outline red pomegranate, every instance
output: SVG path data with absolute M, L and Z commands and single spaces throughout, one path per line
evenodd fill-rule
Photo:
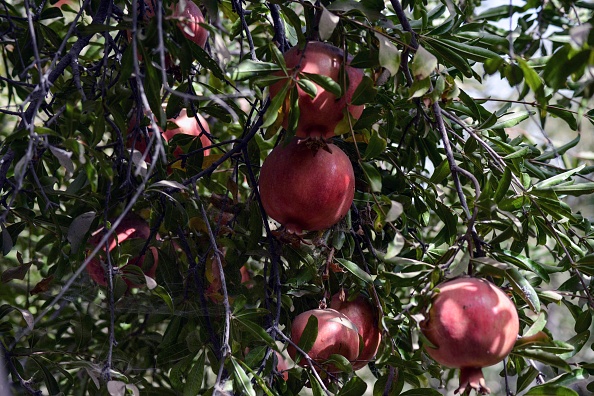
M 312 360 L 322 365 L 332 354 L 340 354 L 350 361 L 355 360 L 359 353 L 359 337 L 357 327 L 343 314 L 333 309 L 314 309 L 302 313 L 296 317 L 293 321 L 291 329 L 291 338 L 294 343 L 298 344 L 309 319 L 313 314 L 318 320 L 318 333 L 313 345 L 308 354 Z M 295 361 L 296 355 L 296 349 L 290 344 L 287 349 L 290 357 Z M 332 365 L 322 366 L 329 372 L 338 372 L 337 368 Z M 308 363 L 304 358 L 297 362 L 300 366 L 307 367 Z
M 363 342 L 363 346 L 359 355 L 356 360 L 351 362 L 354 371 L 360 369 L 367 365 L 371 359 L 375 357 L 381 341 L 381 332 L 378 321 L 377 311 L 368 300 L 361 294 L 352 301 L 348 301 L 346 292 L 343 290 L 332 296 L 330 306 L 346 316 L 357 326 L 360 337 Z
M 210 133 L 209 125 L 201 115 L 197 114 L 198 122 L 194 116 L 188 117 L 186 109 L 182 109 L 177 118 L 169 120 L 176 124 L 178 128 L 166 130 L 162 135 L 165 141 L 169 142 L 176 134 L 186 134 L 192 136 L 200 136 L 201 143 L 205 147 L 210 146 L 212 143 L 202 129 L 201 126 L 203 127 L 205 132 Z M 182 147 L 177 147 L 174 151 L 175 158 L 178 158 L 183 152 Z M 210 155 L 210 149 L 203 150 L 204 156 Z
M 346 108 L 354 118 L 359 118 L 363 111 L 363 105 L 355 106 L 350 104 L 354 93 L 364 76 L 363 70 L 349 66 L 350 56 L 345 67 L 348 85 L 345 90 L 343 82 L 339 80 L 341 68 L 343 64 L 343 51 L 338 48 L 326 43 L 313 41 L 308 43 L 303 52 L 296 46 L 285 52 L 284 57 L 289 73 L 296 71 L 313 74 L 317 74 L 330 77 L 343 87 L 343 94 L 338 100 L 335 95 L 316 84 L 317 95 L 313 98 L 299 87 L 297 88 L 299 93 L 298 102 L 300 113 L 296 134 L 299 137 L 320 137 L 329 138 L 335 135 L 334 130 L 344 117 Z M 282 80 L 270 86 L 270 98 L 276 96 L 287 80 Z M 288 117 L 285 113 L 283 127 L 288 128 Z
M 199 136 L 203 147 L 209 147 L 212 143 L 202 129 L 203 127 L 205 132 L 210 133 L 209 125 L 201 115 L 197 114 L 198 120 L 200 121 L 200 125 L 195 117 L 188 117 L 186 109 L 182 109 L 178 117 L 169 120 L 177 125 L 179 128 L 169 129 L 162 133 L 162 136 L 165 142 L 169 142 L 176 134 L 186 134 L 192 136 Z M 134 148 L 142 153 L 146 152 L 147 142 L 143 136 L 139 136 L 134 143 Z M 182 148 L 178 146 L 174 150 L 174 157 L 177 159 L 180 155 L 184 153 Z M 132 118 L 128 131 L 129 137 L 136 124 L 136 118 Z M 210 149 L 205 149 L 202 154 L 206 156 L 210 154 Z M 148 163 L 151 163 L 151 157 L 147 156 L 144 160 Z M 128 140 L 128 145 L 132 146 L 131 137 Z
M 276 369 L 281 375 L 284 380 L 287 381 L 289 376 L 288 370 L 290 369 L 288 362 L 282 354 L 276 351 L 273 352 L 275 353 L 277 360 L 277 364 Z
M 331 152 L 321 149 L 314 153 L 305 143 L 295 138 L 286 146 L 280 145 L 273 149 L 262 165 L 259 183 L 262 203 L 267 214 L 282 225 L 290 232 L 300 233 L 304 230 L 316 231 L 328 228 L 335 224 L 347 213 L 354 198 L 354 172 L 348 156 L 333 144 L 328 144 L 328 148 Z
M 129 239 L 148 239 L 150 235 L 150 229 L 147 223 L 143 219 L 136 215 L 131 214 L 127 216 L 122 220 L 109 240 L 109 252 L 116 248 L 117 245 Z M 100 253 L 91 259 L 86 268 L 89 275 L 96 283 L 102 286 L 106 286 L 105 271 L 100 261 L 105 259 L 105 248 L 102 253 Z M 158 263 L 158 253 L 155 247 L 148 248 L 153 256 L 153 266 L 144 273 L 154 279 Z M 130 259 L 128 263 L 119 270 L 125 272 L 125 267 L 129 265 L 134 265 L 142 267 L 144 260 L 144 254 Z M 95 232 L 90 240 L 90 244 L 94 247 L 99 243 L 103 236 L 103 227 Z M 125 277 L 124 280 L 129 287 L 139 287 L 139 285 L 133 283 Z M 99 256 L 103 257 L 100 260 Z
M 454 393 L 463 393 L 472 389 L 482 394 L 490 394 L 480 368 L 493 365 L 504 359 L 512 349 L 519 333 L 519 320 L 515 305 L 503 291 L 488 281 L 475 278 L 459 278 L 438 285 L 440 292 L 434 297 L 427 317 L 421 324 L 421 331 L 436 348 L 426 346 L 425 349 L 429 355 L 439 363 L 452 368 L 460 368 L 460 386 Z
M 208 37 L 208 30 L 199 24 L 206 22 L 203 14 L 197 5 L 192 0 L 180 0 L 175 6 L 173 14 L 173 17 L 178 19 L 178 26 L 186 38 L 192 41 L 204 49 L 204 47 Z

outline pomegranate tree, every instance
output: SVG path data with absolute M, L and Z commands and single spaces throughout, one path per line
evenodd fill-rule
M 299 344 L 302 335 L 309 319 L 312 315 L 316 317 L 318 321 L 318 329 L 317 336 L 312 347 L 308 352 L 309 357 L 320 365 L 329 372 L 338 372 L 337 368 L 332 365 L 324 365 L 324 363 L 331 355 L 336 354 L 344 356 L 347 360 L 352 361 L 356 359 L 359 354 L 359 337 L 357 327 L 343 314 L 333 309 L 314 309 L 302 313 L 296 317 L 293 321 L 291 329 L 291 339 L 295 344 Z M 296 358 L 296 350 L 293 345 L 289 345 L 288 350 L 289 355 L 294 361 Z M 304 367 L 308 365 L 307 361 L 302 358 L 296 363 Z
M 364 74 L 363 70 L 349 66 L 350 56 L 345 63 L 342 50 L 326 43 L 313 41 L 308 43 L 303 51 L 296 46 L 287 51 L 284 55 L 285 62 L 290 76 L 294 76 L 298 80 L 297 73 L 306 73 L 322 75 L 331 78 L 343 87 L 343 94 L 340 98 L 316 84 L 317 92 L 313 98 L 298 86 L 298 105 L 300 112 L 296 133 L 297 137 L 318 137 L 329 138 L 333 136 L 335 129 L 344 117 L 346 109 L 355 118 L 359 118 L 364 110 L 362 105 L 356 106 L 351 104 L 353 94 L 363 78 Z M 270 87 L 270 95 L 272 99 L 288 81 L 283 79 Z M 346 75 L 346 87 L 341 80 L 343 64 Z M 288 128 L 288 115 L 284 113 L 283 126 Z
M 267 214 L 286 228 L 290 232 L 300 233 L 304 230 L 312 231 L 326 229 L 337 223 L 348 211 L 353 200 L 355 180 L 353 168 L 347 155 L 332 143 L 327 145 L 328 151 L 321 149 L 313 152 L 304 142 L 294 138 L 287 146 L 281 144 L 273 149 L 262 165 L 259 183 L 262 203 Z
M 460 384 L 455 393 L 469 391 L 473 389 L 482 394 L 490 393 L 480 368 L 493 365 L 504 359 L 512 349 L 519 333 L 519 320 L 515 306 L 508 296 L 500 289 L 488 281 L 475 278 L 459 278 L 438 285 L 439 292 L 433 299 L 427 317 L 421 324 L 421 331 L 434 346 L 424 346 L 427 353 L 440 364 L 453 368 L 460 368 Z
M 150 235 L 150 229 L 147 223 L 141 217 L 134 215 L 128 215 L 121 221 L 108 241 L 109 243 L 108 252 L 114 250 L 118 244 L 130 239 L 148 239 Z M 90 260 L 86 268 L 89 275 L 96 283 L 102 286 L 106 286 L 106 272 L 101 263 L 102 260 L 106 262 L 105 249 Z M 148 249 L 153 256 L 153 266 L 144 272 L 146 276 L 153 278 L 155 277 L 158 261 L 158 253 L 155 247 L 149 247 Z M 142 268 L 144 260 L 144 255 L 140 255 L 129 259 L 128 263 L 117 270 L 126 273 L 126 267 L 133 264 Z M 90 241 L 91 245 L 94 247 L 99 243 L 103 236 L 103 227 L 94 233 Z M 129 287 L 139 287 L 139 285 L 135 284 L 125 277 L 124 280 Z
M 356 360 L 352 361 L 353 370 L 357 370 L 366 366 L 369 361 L 375 357 L 381 341 L 381 331 L 379 325 L 377 312 L 367 298 L 362 295 L 357 296 L 353 301 L 348 301 L 346 292 L 343 290 L 332 296 L 330 306 L 348 317 L 357 327 L 363 345 L 359 355 Z

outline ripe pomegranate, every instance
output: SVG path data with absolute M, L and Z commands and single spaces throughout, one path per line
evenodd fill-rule
M 316 231 L 328 228 L 335 224 L 347 213 L 354 198 L 354 172 L 348 156 L 333 144 L 328 144 L 328 148 L 331 152 L 321 149 L 314 153 L 305 143 L 295 138 L 286 146 L 280 145 L 273 149 L 262 165 L 259 183 L 262 203 L 267 214 L 280 223 L 290 232 L 300 233 L 304 230 Z
M 170 120 L 176 124 L 178 128 L 165 130 L 162 135 L 165 141 L 169 142 L 176 134 L 185 134 L 193 136 L 200 136 L 201 143 L 205 147 L 210 146 L 212 143 L 202 129 L 201 126 L 203 127 L 205 132 L 210 133 L 209 125 L 201 115 L 197 115 L 200 122 L 199 124 L 195 117 L 188 117 L 186 109 L 182 109 L 177 118 Z M 179 158 L 183 151 L 181 147 L 177 147 L 174 151 L 175 158 Z M 209 155 L 211 149 L 205 149 L 203 152 L 204 156 Z
M 281 375 L 284 380 L 287 381 L 289 376 L 288 370 L 290 369 L 288 362 L 282 354 L 276 351 L 274 351 L 275 354 L 277 358 L 277 364 L 276 369 Z
M 309 319 L 312 315 L 318 318 L 318 333 L 313 345 L 308 354 L 311 359 L 320 364 L 329 372 L 333 373 L 339 371 L 334 365 L 322 365 L 332 354 L 340 354 L 350 361 L 355 360 L 359 353 L 359 337 L 357 327 L 343 314 L 333 309 L 314 309 L 302 313 L 296 317 L 293 321 L 291 329 L 291 338 L 294 343 L 298 344 Z M 290 357 L 295 361 L 296 355 L 296 349 L 290 344 L 287 349 Z M 302 358 L 297 364 L 306 367 L 308 364 L 306 360 Z
M 452 368 L 460 368 L 460 384 L 455 393 L 463 393 L 472 389 L 482 394 L 490 393 L 482 374 L 481 368 L 498 363 L 510 353 L 518 336 L 519 322 L 517 311 L 513 303 L 503 291 L 488 281 L 475 278 L 460 278 L 438 285 L 440 291 L 433 299 L 427 318 L 420 324 L 422 333 L 436 348 L 426 346 L 425 349 L 429 355 L 439 363 Z
M 207 29 L 199 24 L 205 22 L 204 16 L 199 7 L 192 0 L 181 0 L 171 7 L 173 11 L 172 17 L 178 20 L 177 26 L 182 32 L 184 36 L 204 49 L 209 33 Z M 155 4 L 156 0 L 144 0 L 144 22 L 146 23 L 155 16 Z M 166 54 L 169 64 L 173 63 L 168 54 Z M 128 39 L 131 40 L 131 32 L 127 31 Z M 138 7 L 143 6 L 140 1 Z M 142 61 L 142 58 L 139 54 L 139 60 Z
M 330 306 L 345 315 L 356 325 L 363 344 L 361 351 L 356 360 L 351 362 L 354 371 L 360 369 L 367 365 L 371 359 L 375 357 L 381 341 L 381 331 L 379 327 L 377 312 L 368 299 L 361 295 L 351 301 L 347 301 L 347 293 L 343 290 L 332 296 Z
M 141 217 L 134 215 L 127 215 L 120 223 L 112 235 L 109 240 L 109 253 L 119 244 L 128 239 L 148 239 L 150 235 L 150 229 L 147 223 Z M 106 286 L 107 284 L 105 277 L 106 274 L 100 260 L 105 260 L 105 248 L 102 253 L 100 253 L 91 259 L 86 268 L 87 272 L 94 281 L 101 286 Z M 158 253 L 155 247 L 148 248 L 153 256 L 153 266 L 144 273 L 148 276 L 154 279 L 158 263 Z M 131 265 L 142 266 L 144 261 L 144 254 L 130 259 L 128 264 L 119 269 L 125 272 L 125 267 Z M 103 236 L 103 227 L 95 232 L 90 240 L 91 245 L 95 246 L 99 243 Z M 139 285 L 133 283 L 125 277 L 124 280 L 129 287 L 139 287 Z
M 313 41 L 308 43 L 303 51 L 296 46 L 285 52 L 284 57 L 289 73 L 302 72 L 321 75 L 330 77 L 343 87 L 343 94 L 338 100 L 335 95 L 316 84 L 317 95 L 313 98 L 298 86 L 298 103 L 300 112 L 296 135 L 303 138 L 310 137 L 317 137 L 330 138 L 334 135 L 335 128 L 344 117 L 346 108 L 354 118 L 359 118 L 363 111 L 363 105 L 355 106 L 350 104 L 354 93 L 364 76 L 363 70 L 349 66 L 351 57 L 348 57 L 344 70 L 347 76 L 347 85 L 345 90 L 340 71 L 343 64 L 343 51 L 338 48 L 326 43 Z M 270 98 L 276 96 L 287 80 L 282 80 L 270 86 Z M 288 115 L 284 114 L 283 127 L 288 128 Z
M 206 22 L 203 14 L 197 5 L 192 0 L 180 0 L 175 6 L 173 14 L 173 17 L 178 19 L 178 26 L 186 38 L 192 41 L 204 49 L 208 36 L 208 30 L 199 24 Z
M 186 109 L 182 109 L 178 117 L 169 120 L 177 125 L 179 128 L 169 129 L 162 133 L 163 139 L 168 143 L 176 134 L 186 134 L 192 136 L 200 136 L 200 140 L 204 148 L 212 144 L 207 135 L 202 130 L 201 126 L 203 127 L 205 132 L 210 133 L 210 129 L 208 124 L 204 118 L 198 114 L 199 124 L 195 117 L 188 117 Z M 142 136 L 139 136 L 134 143 L 134 148 L 143 153 L 146 151 L 147 143 L 146 139 Z M 174 150 L 174 157 L 177 159 L 184 153 L 182 147 L 176 147 Z M 133 117 L 128 130 L 129 136 L 136 124 L 136 118 Z M 210 149 L 205 149 L 202 154 L 206 156 L 210 154 Z M 151 157 L 147 156 L 144 160 L 148 163 L 151 163 Z M 130 138 L 128 143 L 129 147 L 132 143 Z

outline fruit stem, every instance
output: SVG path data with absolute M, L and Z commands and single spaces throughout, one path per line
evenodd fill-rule
M 480 367 L 461 367 L 460 370 L 459 382 L 459 386 L 454 393 L 469 394 L 472 389 L 476 390 L 478 394 L 487 395 L 485 394 L 490 394 L 490 390 L 487 386 Z

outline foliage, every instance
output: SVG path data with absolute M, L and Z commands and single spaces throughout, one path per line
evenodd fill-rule
M 205 50 L 186 39 L 171 16 L 171 1 L 155 2 L 156 18 L 145 18 L 144 1 L 96 0 L 61 2 L 61 7 L 45 0 L 2 0 L 0 172 L 1 281 L 0 294 L 0 341 L 15 394 L 217 394 L 297 394 L 306 386 L 317 394 L 431 394 L 453 374 L 431 360 L 419 345 L 419 325 L 432 291 L 441 280 L 465 274 L 489 278 L 511 295 L 521 317 L 520 337 L 504 368 L 500 388 L 529 395 L 576 394 L 570 387 L 594 371 L 594 364 L 572 357 L 591 347 L 594 257 L 591 221 L 573 208 L 574 197 L 594 193 L 593 168 L 567 153 L 579 143 L 582 123 L 594 116 L 587 104 L 594 93 L 592 7 L 589 2 L 552 1 L 479 8 L 481 1 L 372 1 L 276 2 L 203 1 L 210 36 Z M 296 108 L 292 84 L 269 102 L 267 87 L 287 72 L 281 52 L 312 39 L 322 39 L 354 55 L 351 64 L 367 74 L 352 101 L 366 106 L 359 120 L 347 119 L 333 142 L 350 156 L 357 180 L 355 201 L 347 217 L 329 230 L 286 239 L 262 211 L 257 188 L 259 169 L 270 150 L 295 131 L 282 131 L 279 110 Z M 346 370 L 336 377 L 291 365 L 286 383 L 274 368 L 275 350 L 285 350 L 292 317 L 317 305 L 342 287 L 367 294 L 380 311 L 384 338 L 366 383 L 343 359 L 334 363 Z M 117 273 L 106 289 L 93 283 L 84 268 L 129 211 L 149 221 L 152 236 L 143 243 L 122 242 L 109 256 L 117 265 L 154 247 L 159 251 L 156 283 L 148 278 L 148 287 L 126 288 L 122 275 L 142 282 L 143 272 Z M 212 146 L 206 157 L 200 140 L 178 136 L 166 144 L 157 132 L 183 108 L 206 117 L 210 125 Z M 525 119 L 535 120 L 546 138 L 552 128 L 564 128 L 561 144 L 508 133 Z M 559 340 L 548 322 L 550 308 L 563 305 L 572 329 Z M 301 75 L 299 87 L 315 92 L 315 83 L 332 92 L 342 93 L 345 86 L 313 74 Z M 480 85 L 498 77 L 517 92 L 513 101 L 484 91 Z M 143 153 L 133 149 L 138 139 L 147 139 L 149 150 Z M 104 226 L 100 244 L 89 243 L 91 234 Z M 246 266 L 252 278 L 243 284 L 239 268 Z M 182 145 L 186 154 L 174 161 L 173 150 Z M 504 22 L 512 16 L 519 21 L 511 32 Z

